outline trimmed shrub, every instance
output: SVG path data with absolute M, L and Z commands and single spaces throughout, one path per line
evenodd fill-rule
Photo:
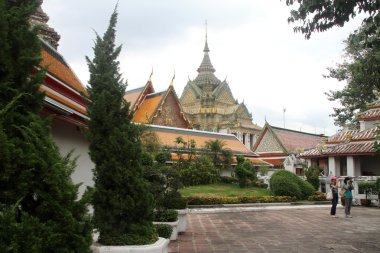
M 327 201 L 326 196 L 323 192 L 320 192 L 318 191 L 316 192 L 307 199 L 310 201 Z
M 171 226 L 167 224 L 157 224 L 153 225 L 155 226 L 158 236 L 164 238 L 169 239 L 171 236 L 173 230 L 172 226 Z
M 212 196 L 194 195 L 196 196 L 185 197 L 188 203 L 188 205 L 207 205 L 230 204 L 253 203 L 264 203 L 285 202 L 293 202 L 297 200 L 295 197 L 283 196 L 260 196 L 238 197 L 218 197 Z
M 240 188 L 244 188 L 248 185 L 257 180 L 256 173 L 253 169 L 253 167 L 251 163 L 248 161 L 246 160 L 238 164 L 235 170 L 235 173 L 238 179 L 239 184 Z
M 166 193 L 163 201 L 163 205 L 165 208 L 172 209 L 184 209 L 187 207 L 187 203 L 186 201 L 181 195 L 178 191 L 170 191 Z
M 316 191 L 319 187 L 320 186 L 320 182 L 319 177 L 320 169 L 317 167 L 310 167 L 305 170 L 306 181 L 310 183 Z
M 278 196 L 288 196 L 295 197 L 298 199 L 306 199 L 310 196 L 315 192 L 314 187 L 309 183 L 303 180 L 293 173 L 285 170 L 279 170 L 273 174 L 270 180 L 270 187 L 273 195 Z
M 169 209 L 159 209 L 154 212 L 154 221 L 161 222 L 172 222 L 177 221 L 178 217 L 178 212 L 177 210 Z

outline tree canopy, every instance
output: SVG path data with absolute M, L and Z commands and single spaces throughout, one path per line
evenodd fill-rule
M 286 0 L 287 6 L 298 5 L 298 8 L 291 10 L 288 20 L 289 23 L 300 23 L 300 25 L 294 27 L 294 31 L 303 33 L 308 40 L 313 32 L 323 32 L 335 26 L 339 26 L 341 27 L 351 19 L 360 13 L 365 13 L 369 16 L 362 21 L 368 25 L 369 25 L 368 33 L 373 33 L 374 28 L 378 26 L 380 17 L 379 14 L 380 4 L 380 0 L 300 0 Z
M 348 127 L 355 128 L 358 123 L 355 118 L 355 114 L 367 110 L 367 103 L 373 102 L 377 97 L 380 90 L 380 29 L 374 34 L 367 36 L 366 32 L 368 28 L 368 24 L 363 24 L 359 29 L 349 36 L 345 43 L 346 44 L 344 61 L 335 67 L 329 68 L 329 73 L 328 78 L 334 78 L 340 81 L 346 81 L 347 85 L 342 90 L 334 91 L 330 90 L 327 94 L 329 100 L 334 101 L 340 101 L 341 107 L 335 107 L 332 115 L 335 119 L 335 124 L 344 127 Z

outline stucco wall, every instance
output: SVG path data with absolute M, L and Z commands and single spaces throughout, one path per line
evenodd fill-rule
M 70 151 L 74 149 L 73 157 L 78 156 L 77 162 L 77 166 L 72 176 L 74 183 L 84 183 L 79 187 L 79 192 L 80 196 L 82 195 L 87 186 L 94 186 L 92 168 L 93 170 L 94 166 L 88 154 L 89 144 L 88 142 L 78 128 L 65 122 L 58 120 L 53 120 L 51 125 L 52 129 L 52 135 L 54 140 L 56 144 L 59 148 L 61 155 L 67 155 Z

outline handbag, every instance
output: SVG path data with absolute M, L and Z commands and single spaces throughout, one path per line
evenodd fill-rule
M 326 199 L 328 200 L 332 200 L 333 198 L 332 191 L 329 191 L 326 195 Z

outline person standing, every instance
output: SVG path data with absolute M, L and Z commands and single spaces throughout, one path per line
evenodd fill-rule
M 344 191 L 345 203 L 345 212 L 346 218 L 352 218 L 351 213 L 352 200 L 353 198 L 352 191 L 354 188 L 354 187 L 352 183 L 352 179 L 350 177 L 346 177 L 342 186 L 342 190 Z
M 338 201 L 338 189 L 337 178 L 334 176 L 331 177 L 330 189 L 332 193 L 333 198 L 332 199 L 332 206 L 330 211 L 330 215 L 335 218 L 337 218 L 336 213 L 336 208 Z

